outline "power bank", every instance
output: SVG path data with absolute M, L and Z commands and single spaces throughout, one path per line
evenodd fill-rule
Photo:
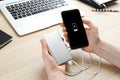
M 59 34 L 55 31 L 53 32 L 52 32 L 43 36 L 43 37 L 47 44 L 49 49 L 50 54 L 53 56 L 58 65 L 60 65 L 72 59 L 72 58 L 66 46 L 65 45 L 65 44 L 62 40 L 62 39 Z

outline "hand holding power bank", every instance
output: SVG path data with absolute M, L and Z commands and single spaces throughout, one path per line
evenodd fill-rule
M 52 32 L 43 36 L 43 37 L 47 44 L 49 49 L 50 54 L 53 56 L 56 61 L 58 65 L 60 65 L 72 59 L 72 58 L 69 52 L 68 51 L 67 47 L 66 47 L 64 42 L 62 40 L 59 34 L 55 31 L 53 32 Z

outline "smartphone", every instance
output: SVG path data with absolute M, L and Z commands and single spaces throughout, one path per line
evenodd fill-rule
M 77 9 L 73 9 L 73 10 L 62 11 L 61 14 L 63 21 L 65 28 L 66 26 L 66 32 L 67 30 L 69 42 L 71 49 L 75 49 L 85 47 L 89 45 L 87 37 L 84 26 L 82 20 L 80 13 L 81 12 Z

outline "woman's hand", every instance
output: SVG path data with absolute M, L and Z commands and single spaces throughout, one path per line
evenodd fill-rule
M 83 48 L 83 50 L 87 51 L 88 52 L 94 52 L 96 45 L 97 47 L 100 41 L 98 30 L 96 26 L 90 21 L 85 19 L 82 19 L 84 24 L 88 26 L 90 28 L 85 28 L 86 33 L 88 38 L 89 44 L 89 46 Z M 67 36 L 66 27 L 65 29 L 64 24 L 61 24 L 63 35 L 68 43 L 68 41 L 69 41 Z
M 65 65 L 60 65 L 62 66 L 57 65 L 57 64 L 54 59 L 49 53 L 47 45 L 43 39 L 41 39 L 40 42 L 41 42 L 42 50 L 42 55 L 45 67 L 48 77 L 48 80 L 66 80 L 65 71 Z

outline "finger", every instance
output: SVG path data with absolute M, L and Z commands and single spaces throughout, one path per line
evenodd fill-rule
M 59 24 L 61 25 L 59 26 L 64 27 L 64 24 L 62 23 Z
M 65 32 L 66 30 L 66 29 L 63 23 L 61 23 L 60 26 L 62 27 L 62 31 Z
M 69 37 L 67 36 L 67 32 L 64 32 L 63 37 L 64 35 L 64 39 L 65 38 Z
M 90 20 L 82 19 L 84 24 L 88 25 L 91 29 L 93 28 L 97 28 L 96 27 Z
M 87 35 L 88 36 L 90 29 L 86 28 L 85 27 L 85 31 Z
M 90 28 L 85 28 L 85 30 L 90 30 Z
M 44 59 L 46 58 L 44 57 L 49 57 L 50 56 L 48 50 L 47 44 L 46 43 L 42 38 L 40 41 L 41 42 L 42 50 L 42 54 Z
M 65 32 L 66 32 L 66 28 L 64 27 L 62 27 L 62 31 Z
M 47 52 L 47 46 L 44 40 L 42 38 L 40 41 L 42 47 L 42 51 Z
M 64 64 L 62 65 L 59 66 L 59 67 L 62 71 L 64 74 L 66 70 L 66 65 Z
M 66 41 L 68 42 L 68 36 L 66 31 L 63 35 Z

